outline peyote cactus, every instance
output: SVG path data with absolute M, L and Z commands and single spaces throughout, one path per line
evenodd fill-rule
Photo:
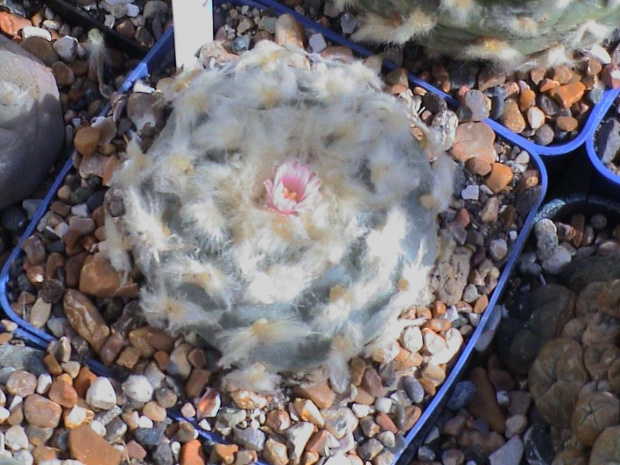
M 365 13 L 362 27 L 354 34 L 354 39 L 364 41 L 404 43 L 412 39 L 434 52 L 469 59 L 480 59 L 498 62 L 509 68 L 525 65 L 550 65 L 568 61 L 573 50 L 584 48 L 609 37 L 613 31 L 620 23 L 620 2 L 616 0 L 344 0 L 342 2 L 357 6 Z
M 147 280 L 141 292 L 141 305 L 149 322 L 174 332 L 194 333 L 222 352 L 221 365 L 238 367 L 264 389 L 274 386 L 269 380 L 284 372 L 328 373 L 335 386 L 345 387 L 348 375 L 347 362 L 353 356 L 395 341 L 398 315 L 412 305 L 430 303 L 429 277 L 437 252 L 436 213 L 450 201 L 450 167 L 444 162 L 441 173 L 432 171 L 427 155 L 412 135 L 403 107 L 396 99 L 382 92 L 379 78 L 361 62 L 343 65 L 300 52 L 292 52 L 265 40 L 222 69 L 202 72 L 177 99 L 168 124 L 145 156 L 133 142 L 127 149 L 128 160 L 117 174 L 115 185 L 125 204 L 125 214 L 120 218 L 106 218 L 107 250 L 111 263 L 128 273 L 130 266 L 128 250 Z

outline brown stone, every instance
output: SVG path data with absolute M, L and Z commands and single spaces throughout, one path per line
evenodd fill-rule
M 155 422 L 160 422 L 165 420 L 167 414 L 166 409 L 160 406 L 157 402 L 153 401 L 148 401 L 144 406 L 142 410 L 143 414 Z
M 460 124 L 457 128 L 455 140 L 451 150 L 452 156 L 458 161 L 464 162 L 474 157 L 480 158 L 488 163 L 493 163 L 497 158 L 497 154 L 493 146 L 495 139 L 495 133 L 489 126 L 481 122 L 472 122 L 470 123 Z
M 568 116 L 561 116 L 556 119 L 556 124 L 558 128 L 564 131 L 571 132 L 577 129 L 579 123 L 576 118 Z
M 24 397 L 28 396 L 34 393 L 37 385 L 37 377 L 30 373 L 22 370 L 17 370 L 10 374 L 6 382 L 6 390 L 9 394 Z
M 19 35 L 19 33 L 23 27 L 30 26 L 32 25 L 31 21 L 21 16 L 7 12 L 3 11 L 0 14 L 0 30 L 5 33 L 9 35 L 14 37 Z
M 362 380 L 361 387 L 367 391 L 371 395 L 377 398 L 386 396 L 386 390 L 379 375 L 376 370 L 372 367 L 367 367 L 364 373 Z
M 69 383 L 62 380 L 58 379 L 53 382 L 48 395 L 49 399 L 55 402 L 63 407 L 70 408 L 77 404 L 78 400 L 78 396 L 77 392 L 73 386 Z
M 58 61 L 52 65 L 51 70 L 53 74 L 58 86 L 68 86 L 74 83 L 75 79 L 75 76 L 71 68 L 61 61 Z
M 390 431 L 397 435 L 398 429 L 391 418 L 386 414 L 380 411 L 376 416 L 375 421 L 382 431 Z
M 126 448 L 129 458 L 135 460 L 141 460 L 145 458 L 148 452 L 138 443 L 133 439 L 126 444 Z
M 549 96 L 553 98 L 565 108 L 569 108 L 583 97 L 585 90 L 585 85 L 580 82 L 575 82 L 568 84 L 552 89 L 548 92 Z
M 150 345 L 158 351 L 171 352 L 174 346 L 174 338 L 162 330 L 154 328 L 149 328 L 147 336 L 147 340 Z
M 276 433 L 281 433 L 285 430 L 289 428 L 291 424 L 290 416 L 288 412 L 284 410 L 272 410 L 267 413 L 266 418 L 266 425 Z
M 63 306 L 68 320 L 77 333 L 85 339 L 98 352 L 103 346 L 111 331 L 97 309 L 87 296 L 73 289 L 68 289 L 65 294 L 63 301 Z
M 127 346 L 129 347 L 125 347 L 116 361 L 117 364 L 126 368 L 131 369 L 137 364 L 141 356 L 141 352 L 137 349 L 132 346 Z
M 40 463 L 46 460 L 53 460 L 57 458 L 57 449 L 41 445 L 35 447 L 32 453 L 35 463 Z
M 501 123 L 514 133 L 520 134 L 526 127 L 526 122 L 524 117 L 519 108 L 519 106 L 515 101 L 511 101 L 505 103 L 504 111 L 500 119 Z
M 54 402 L 38 394 L 33 394 L 25 398 L 24 405 L 24 415 L 27 422 L 31 425 L 43 428 L 54 428 L 58 426 L 62 412 L 62 408 Z
M 53 354 L 47 354 L 43 360 L 47 368 L 51 375 L 57 376 L 63 373 L 63 370 L 61 366 L 58 361 Z
M 180 465 L 205 465 L 206 461 L 202 446 L 199 440 L 195 439 L 183 444 L 181 450 Z
M 125 346 L 125 339 L 122 333 L 114 332 L 105 342 L 99 353 L 101 360 L 106 366 L 111 366 L 115 362 L 124 346 Z
M 110 263 L 106 261 L 88 257 L 85 261 L 81 269 L 79 281 L 79 289 L 82 293 L 100 297 L 123 297 L 134 298 L 138 296 L 138 285 L 128 278 L 125 283 L 122 283 L 123 276 L 114 269 Z
M 513 178 L 513 174 L 510 167 L 501 163 L 493 163 L 492 168 L 491 174 L 486 178 L 485 184 L 496 194 L 502 191 L 509 185 Z
M 520 93 L 518 101 L 518 106 L 521 111 L 525 111 L 534 105 L 536 101 L 536 92 L 531 89 L 525 89 Z
M 82 252 L 78 254 L 68 258 L 65 265 L 66 277 L 66 283 L 67 287 L 74 288 L 78 286 L 79 282 L 79 278 L 81 269 L 86 258 L 86 257 L 90 255 L 86 252 Z
M 101 129 L 93 127 L 87 126 L 78 129 L 74 137 L 74 145 L 79 154 L 86 157 L 93 156 L 100 141 L 101 133 Z
M 205 387 L 208 383 L 211 377 L 211 372 L 208 370 L 193 368 L 186 384 L 185 388 L 186 392 L 186 396 L 191 399 L 197 397 L 201 396 L 203 392 Z M 259 407 L 253 407 L 256 408 L 261 408 Z
M 122 458 L 121 453 L 93 431 L 89 424 L 79 425 L 76 429 L 69 430 L 68 437 L 68 444 L 69 450 L 72 456 L 86 465 L 119 465 Z
M 469 378 L 476 386 L 477 390 L 476 393 L 468 406 L 469 410 L 474 417 L 486 420 L 491 428 L 498 433 L 502 434 L 505 429 L 505 418 L 503 413 L 496 400 L 495 390 L 488 378 L 486 370 L 481 367 L 476 367 L 471 372 Z
M 288 458 L 288 453 L 286 445 L 271 438 L 269 438 L 265 443 L 262 453 L 267 462 L 274 465 L 287 465 L 289 461 Z
M 304 386 L 298 385 L 293 389 L 296 394 L 311 400 L 321 409 L 329 409 L 332 405 L 335 399 L 335 394 L 326 381 L 317 384 Z
M 239 448 L 236 444 L 225 444 L 217 443 L 212 447 L 210 458 L 210 462 L 218 463 L 222 463 L 226 465 L 233 465 L 235 458 L 235 454 L 238 452 Z
M 155 350 L 148 342 L 147 339 L 149 328 L 150 327 L 144 326 L 130 331 L 128 335 L 130 344 L 135 348 L 140 351 L 141 356 L 144 358 L 150 358 L 154 354 Z

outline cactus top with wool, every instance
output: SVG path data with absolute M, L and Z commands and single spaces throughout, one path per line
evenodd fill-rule
M 379 78 L 362 63 L 342 64 L 282 48 L 265 40 L 223 69 L 202 72 L 178 99 L 167 125 L 145 156 L 131 143 L 127 160 L 117 175 L 115 187 L 122 192 L 126 213 L 122 219 L 107 218 L 108 239 L 122 237 L 115 242 L 130 250 L 147 280 L 141 292 L 141 304 L 149 322 L 174 332 L 195 333 L 222 351 L 221 365 L 245 368 L 257 363 L 270 373 L 321 367 L 345 383 L 347 360 L 365 351 L 394 341 L 399 334 L 395 324 L 399 313 L 413 305 L 429 303 L 428 275 L 434 265 L 437 243 L 436 206 L 448 201 L 436 197 L 435 182 L 427 155 L 413 137 L 403 107 L 396 99 L 382 92 Z M 128 266 L 120 245 L 109 257 L 121 269 Z
M 364 41 L 404 43 L 412 39 L 436 53 L 450 55 L 463 59 L 480 59 L 498 62 L 510 68 L 524 64 L 535 65 L 552 65 L 567 60 L 567 52 L 591 45 L 611 36 L 613 31 L 620 23 L 620 1 L 616 0 L 342 0 L 362 9 L 365 13 L 362 25 L 353 38 Z

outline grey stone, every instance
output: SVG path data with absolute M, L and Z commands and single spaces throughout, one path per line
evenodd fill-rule
M 266 436 L 264 432 L 258 429 L 250 427 L 245 429 L 241 429 L 236 427 L 233 430 L 234 441 L 243 447 L 251 450 L 260 451 L 264 448 L 264 444 L 266 439 Z
M 489 116 L 489 108 L 484 94 L 478 90 L 473 89 L 466 92 L 463 98 L 461 105 L 457 110 L 457 114 L 461 122 L 481 121 Z
M 64 127 L 56 82 L 51 72 L 39 60 L 5 37 L 0 36 L 0 193 L 0 209 L 23 199 L 39 186 L 47 173 L 63 144 L 64 138 Z
M 24 370 L 37 376 L 49 372 L 43 362 L 43 358 L 45 353 L 37 349 L 21 346 L 5 344 L 0 345 L 0 366 L 5 367 L 10 367 L 16 370 Z
M 596 144 L 597 154 L 603 163 L 609 163 L 615 160 L 620 150 L 620 123 L 615 119 L 609 119 L 601 125 L 596 138 Z
M 491 465 L 519 465 L 524 451 L 524 446 L 520 436 L 515 436 L 490 455 L 489 460 Z
M 469 404 L 477 392 L 477 389 L 474 383 L 471 381 L 465 380 L 467 381 L 462 381 L 456 384 L 453 391 L 451 396 L 448 401 L 446 407 L 452 410 L 457 411 Z

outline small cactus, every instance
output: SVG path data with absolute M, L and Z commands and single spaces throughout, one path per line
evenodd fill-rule
M 397 318 L 406 308 L 430 303 L 429 276 L 437 254 L 436 213 L 450 200 L 450 167 L 444 162 L 441 175 L 432 171 L 426 152 L 412 136 L 402 103 L 381 91 L 381 80 L 361 62 L 341 64 L 262 41 L 251 51 L 221 69 L 202 72 L 177 99 L 167 125 L 146 155 L 132 142 L 127 148 L 127 160 L 116 176 L 114 190 L 123 197 L 125 215 L 106 219 L 106 252 L 116 268 L 128 273 L 131 266 L 128 251 L 147 280 L 141 291 L 141 305 L 149 323 L 176 333 L 194 334 L 221 351 L 220 365 L 239 368 L 233 379 L 263 390 L 273 387 L 280 373 L 319 373 L 329 375 L 335 387 L 347 387 L 349 358 L 394 342 L 399 335 Z
M 570 61 L 572 51 L 587 47 L 608 38 L 620 23 L 620 2 L 616 0 L 370 0 L 344 0 L 344 2 L 360 8 L 363 12 L 363 22 L 361 28 L 354 34 L 354 39 L 362 41 L 404 43 L 412 39 L 435 53 L 454 56 L 461 59 L 479 59 L 497 62 L 509 68 L 527 65 L 533 66 L 538 65 L 545 66 L 564 63 Z

